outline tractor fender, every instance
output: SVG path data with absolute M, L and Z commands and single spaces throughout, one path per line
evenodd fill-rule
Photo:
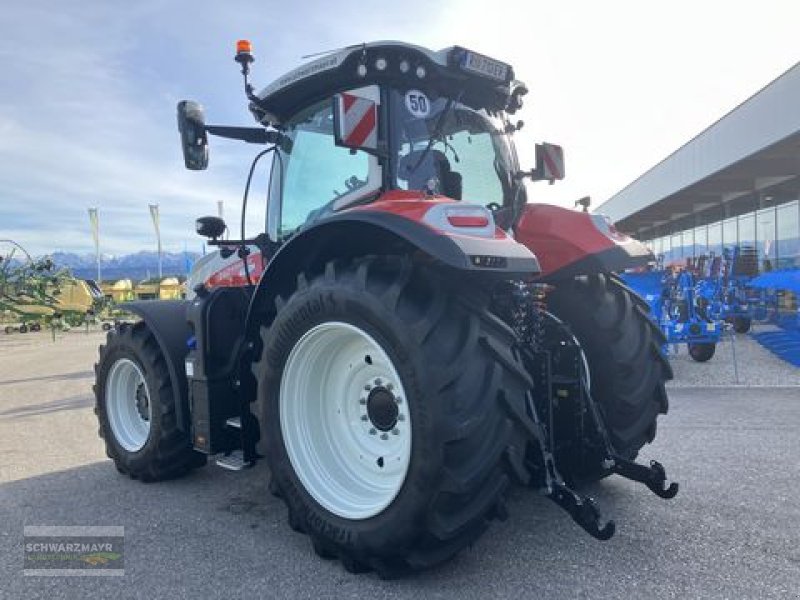
M 304 272 L 322 272 L 326 262 L 336 258 L 349 258 L 371 254 L 420 253 L 453 269 L 503 278 L 532 277 L 540 272 L 539 263 L 532 252 L 502 232 L 492 238 L 463 235 L 448 235 L 414 218 L 381 209 L 378 202 L 367 207 L 336 213 L 300 231 L 281 247 L 269 262 L 258 284 L 250 306 L 271 306 L 271 302 L 276 296 L 290 293 L 295 286 L 297 275 Z M 258 311 L 250 310 L 247 323 L 248 337 L 256 335 L 258 323 L 253 322 Z
M 188 353 L 188 341 L 192 334 L 187 319 L 187 312 L 190 302 L 183 300 L 149 300 L 121 304 L 120 308 L 140 316 L 154 336 L 159 345 L 165 360 L 172 385 L 175 402 L 177 425 L 181 431 L 189 431 L 190 427 L 188 400 L 188 385 L 185 370 L 185 359 Z
M 529 204 L 524 209 L 515 229 L 515 238 L 536 254 L 542 266 L 541 281 L 570 278 L 581 275 L 609 272 L 617 272 L 627 269 L 645 266 L 655 258 L 644 244 L 617 230 L 606 216 L 598 214 L 581 212 L 552 205 L 540 204 Z

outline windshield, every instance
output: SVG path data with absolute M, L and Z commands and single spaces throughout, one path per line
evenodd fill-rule
M 420 190 L 485 205 L 495 203 L 502 206 L 511 193 L 514 162 L 513 152 L 501 119 L 482 110 L 478 111 L 450 98 L 412 89 L 391 91 L 392 149 L 395 168 L 395 184 L 399 189 Z

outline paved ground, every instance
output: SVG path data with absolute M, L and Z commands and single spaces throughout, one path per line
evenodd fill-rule
M 686 344 L 678 345 L 677 350 L 670 346 L 670 357 L 676 379 L 669 383 L 670 387 L 725 386 L 800 385 L 800 369 L 779 358 L 746 334 L 731 335 L 729 331 L 717 346 L 714 357 L 706 363 L 698 363 L 689 357 Z M 778 327 L 764 323 L 753 323 L 753 332 L 775 331 Z
M 800 435 L 800 388 L 676 389 L 671 391 L 672 411 L 662 420 L 658 440 L 645 454 L 662 460 L 683 487 L 677 498 L 667 502 L 626 481 L 614 477 L 591 490 L 618 524 L 617 536 L 606 544 L 587 537 L 551 504 L 528 490 L 518 490 L 510 503 L 511 519 L 492 527 L 477 544 L 444 567 L 405 580 L 384 582 L 372 575 L 352 576 L 337 563 L 319 561 L 306 539 L 287 528 L 285 507 L 267 493 L 265 467 L 235 475 L 210 466 L 176 482 L 144 485 L 120 476 L 104 457 L 91 408 L 92 364 L 100 335 L 69 334 L 53 344 L 45 337 L 0 336 L 0 598 L 253 598 L 438 598 L 481 599 L 489 597 L 601 598 L 797 598 L 800 594 Z M 121 578 L 34 578 L 21 576 L 21 534 L 23 525 L 123 525 L 126 533 L 126 575 Z

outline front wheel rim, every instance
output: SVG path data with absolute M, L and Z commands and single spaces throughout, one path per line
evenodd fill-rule
M 110 369 L 106 383 L 105 396 L 107 415 L 112 432 L 117 442 L 128 452 L 137 452 L 143 448 L 149 437 L 151 425 L 151 396 L 143 373 L 138 364 L 127 358 L 116 360 Z
M 327 322 L 313 327 L 298 340 L 289 354 L 280 384 L 280 425 L 286 451 L 294 471 L 308 493 L 325 509 L 338 516 L 353 520 L 368 519 L 382 512 L 392 503 L 404 484 L 411 458 L 412 430 L 406 394 L 393 363 L 380 344 L 362 329 L 345 322 Z

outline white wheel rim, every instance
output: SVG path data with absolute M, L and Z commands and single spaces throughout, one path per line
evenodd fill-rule
M 146 444 L 150 432 L 151 398 L 142 369 L 132 360 L 124 358 L 118 360 L 112 365 L 107 378 L 105 392 L 106 410 L 110 426 L 117 442 L 127 451 L 136 452 Z
M 405 480 L 411 456 L 412 432 L 406 394 L 393 364 L 384 350 L 371 336 L 359 328 L 345 322 L 328 322 L 313 327 L 295 344 L 287 360 L 280 386 L 280 426 L 287 453 L 296 474 L 309 494 L 325 509 L 343 518 L 358 520 L 370 518 L 384 511 L 397 496 Z

